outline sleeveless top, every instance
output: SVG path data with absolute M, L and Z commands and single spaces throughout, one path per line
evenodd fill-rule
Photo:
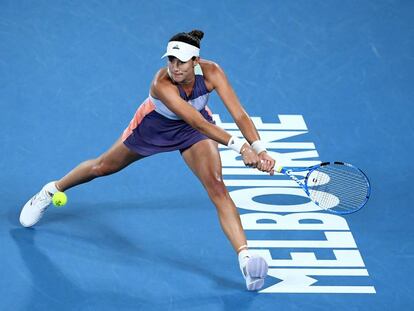
M 203 110 L 205 107 L 207 105 L 210 93 L 207 88 L 205 84 L 204 77 L 200 65 L 198 65 L 194 68 L 195 72 L 195 82 L 191 93 L 188 97 L 181 85 L 177 84 L 177 89 L 178 87 L 180 97 L 199 111 Z M 154 97 L 149 94 L 149 98 L 151 102 L 155 105 L 155 111 L 160 114 L 169 119 L 176 120 L 180 120 L 182 119 L 166 107 L 164 103 L 160 100 Z

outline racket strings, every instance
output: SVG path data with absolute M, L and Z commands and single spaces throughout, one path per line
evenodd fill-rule
M 366 194 L 365 185 L 366 184 L 362 184 L 360 185 L 354 185 L 354 187 L 350 188 L 341 188 L 335 191 L 335 193 L 339 192 L 344 195 L 345 195 L 351 200 L 355 197 L 359 197 L 363 194 Z M 327 185 L 313 186 L 312 185 L 312 190 L 319 190 L 334 189 L 333 184 L 325 184 Z M 330 193 L 332 193 L 331 190 Z
M 361 188 L 348 188 L 344 187 L 342 179 L 340 182 L 336 183 L 331 181 L 327 184 L 319 186 L 314 186 L 311 191 L 313 199 L 323 208 L 345 209 L 348 210 L 357 208 L 362 205 L 366 197 L 366 192 L 357 189 Z
M 354 173 L 353 171 L 335 168 L 336 167 L 331 167 L 327 168 L 321 167 L 316 170 L 316 171 L 318 175 L 317 180 L 319 177 L 321 172 L 329 176 L 335 176 L 336 179 L 340 180 L 341 178 L 346 180 L 347 181 L 359 183 L 358 182 L 365 184 L 366 182 L 366 178 L 361 174 Z
M 317 185 L 313 186 L 311 190 L 315 193 L 315 199 L 319 201 L 325 200 L 337 198 L 344 204 L 357 204 L 365 199 L 367 192 L 364 184 L 359 185 L 355 185 L 349 186 L 343 182 L 347 180 L 331 180 L 330 182 L 322 185 Z
M 345 211 L 347 212 L 359 209 L 366 201 L 369 194 L 369 184 L 364 174 L 355 168 L 340 164 L 333 164 L 320 167 L 309 174 L 307 182 L 308 182 L 309 192 L 311 197 L 320 207 L 341 213 Z

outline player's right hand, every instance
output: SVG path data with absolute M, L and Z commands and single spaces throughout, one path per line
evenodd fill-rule
M 265 150 L 258 155 L 259 159 L 259 163 L 257 168 L 262 171 L 270 173 L 270 175 L 274 175 L 274 167 L 276 162 Z

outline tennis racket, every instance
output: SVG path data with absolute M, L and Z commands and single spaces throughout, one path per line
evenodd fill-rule
M 350 164 L 341 162 L 326 162 L 306 168 L 289 168 L 279 167 L 275 170 L 288 176 L 302 187 L 310 199 L 317 205 L 323 209 L 335 214 L 349 214 L 360 210 L 367 202 L 369 198 L 371 190 L 369 179 L 363 171 L 356 167 Z M 305 179 L 300 179 L 294 175 L 297 172 L 307 172 Z

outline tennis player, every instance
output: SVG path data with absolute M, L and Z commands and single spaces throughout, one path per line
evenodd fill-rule
M 95 178 L 112 174 L 121 170 L 137 160 L 162 152 L 179 150 L 188 166 L 200 180 L 217 210 L 222 229 L 238 254 L 239 262 L 248 290 L 257 290 L 262 288 L 268 269 L 267 262 L 263 258 L 249 254 L 245 236 L 238 211 L 223 182 L 221 161 L 218 149 L 219 142 L 240 154 L 245 165 L 272 174 L 275 162 L 268 154 L 251 119 L 243 108 L 220 66 L 214 62 L 200 58 L 200 42 L 204 35 L 202 31 L 194 30 L 188 33 L 179 33 L 173 36 L 168 43 L 166 52 L 162 57 L 168 57 L 168 66 L 159 70 L 152 81 L 148 98 L 140 105 L 130 123 L 121 136 L 110 149 L 95 159 L 88 160 L 80 164 L 61 179 L 47 184 L 23 206 L 20 216 L 20 222 L 25 227 L 31 227 L 38 222 L 50 204 L 53 194 L 90 181 Z M 215 89 L 246 140 L 233 137 L 221 128 L 215 125 L 207 105 L 210 93 Z

